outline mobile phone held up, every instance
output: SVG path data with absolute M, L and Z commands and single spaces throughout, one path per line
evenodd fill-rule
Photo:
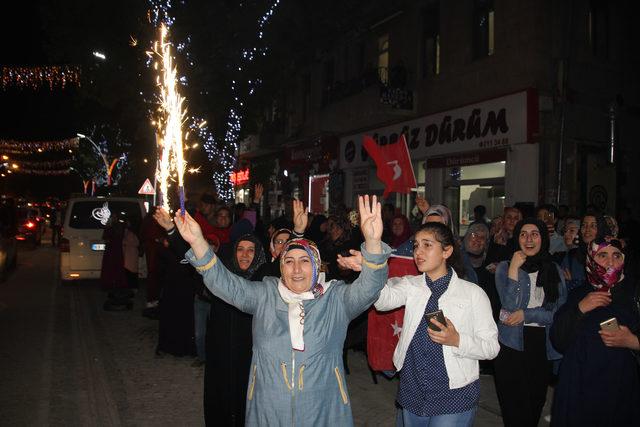
M 619 325 L 616 318 L 615 317 L 604 321 L 600 323 L 601 330 L 610 331 L 615 331 L 619 329 Z
M 431 322 L 431 319 L 434 318 L 440 323 L 446 326 L 447 325 L 445 317 L 442 310 L 437 310 L 437 311 L 429 313 L 427 313 L 424 315 L 426 319 L 428 327 L 428 328 L 438 332 L 442 330 L 436 325 Z

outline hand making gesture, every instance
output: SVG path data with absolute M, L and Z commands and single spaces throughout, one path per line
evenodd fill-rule
M 363 257 L 361 252 L 350 248 L 349 252 L 352 256 L 343 256 L 339 254 L 337 256 L 337 261 L 338 265 L 344 269 L 352 270 L 358 272 L 362 270 Z
M 253 204 L 259 204 L 264 192 L 264 186 L 259 183 L 254 186 Z
M 416 205 L 422 214 L 424 216 L 429 209 L 430 205 L 426 198 L 421 196 L 416 196 L 415 203 L 416 201 Z
M 304 203 L 302 201 L 294 199 L 293 202 L 293 213 L 294 231 L 299 235 L 304 234 L 307 227 L 308 219 L 307 211 L 304 207 Z
M 374 254 L 382 253 L 381 237 L 383 230 L 383 224 L 381 212 L 381 204 L 377 202 L 377 198 L 374 194 L 371 199 L 368 195 L 364 196 L 359 196 L 358 200 L 360 220 L 360 225 L 361 231 L 365 239 L 365 247 L 368 252 Z
M 175 226 L 169 214 L 165 209 L 161 207 L 157 207 L 155 213 L 154 211 L 153 217 L 159 225 L 167 231 L 171 230 Z

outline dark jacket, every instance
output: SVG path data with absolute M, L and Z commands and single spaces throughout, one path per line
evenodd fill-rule
M 551 339 L 555 348 L 563 354 L 563 360 L 560 367 L 558 383 L 556 387 L 552 412 L 552 425 L 563 426 L 583 426 L 588 425 L 607 426 L 638 425 L 640 418 L 640 379 L 636 354 L 629 349 L 606 347 L 599 334 L 600 322 L 615 317 L 621 325 L 627 325 L 637 336 L 640 324 L 640 317 L 635 299 L 637 298 L 637 287 L 631 279 L 625 279 L 611 289 L 612 302 L 609 306 L 597 308 L 584 314 L 579 311 L 578 304 L 593 288 L 588 285 L 579 287 L 570 292 L 567 302 L 556 312 L 551 330 Z

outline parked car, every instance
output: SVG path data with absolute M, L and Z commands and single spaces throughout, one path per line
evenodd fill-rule
M 18 232 L 15 238 L 20 241 L 26 241 L 30 243 L 34 246 L 36 246 L 41 244 L 42 237 L 45 231 L 45 222 L 44 218 L 41 214 L 40 209 L 36 207 L 22 207 L 17 209 Z
M 9 271 L 17 266 L 17 248 L 16 235 L 17 231 L 16 222 L 16 211 L 14 206 L 10 203 L 0 203 L 0 282 L 5 280 Z
M 59 243 L 60 263 L 60 273 L 62 281 L 70 281 L 84 279 L 100 279 L 102 259 L 107 244 L 103 239 L 103 231 L 112 213 L 116 213 L 122 218 L 126 218 L 134 224 L 140 224 L 146 210 L 142 199 L 125 197 L 87 197 L 85 198 L 73 198 L 69 200 L 65 214 L 62 230 L 62 236 Z M 139 277 L 146 278 L 147 272 L 145 257 L 141 256 L 139 260 Z

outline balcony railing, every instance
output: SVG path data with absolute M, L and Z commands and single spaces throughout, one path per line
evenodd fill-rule
M 365 71 L 358 77 L 345 82 L 337 81 L 325 87 L 322 93 L 322 108 L 332 103 L 353 95 L 360 93 L 372 86 L 377 85 L 382 89 L 399 89 L 406 90 L 407 78 L 407 72 L 405 66 L 397 66 L 390 68 L 386 67 L 372 68 Z

